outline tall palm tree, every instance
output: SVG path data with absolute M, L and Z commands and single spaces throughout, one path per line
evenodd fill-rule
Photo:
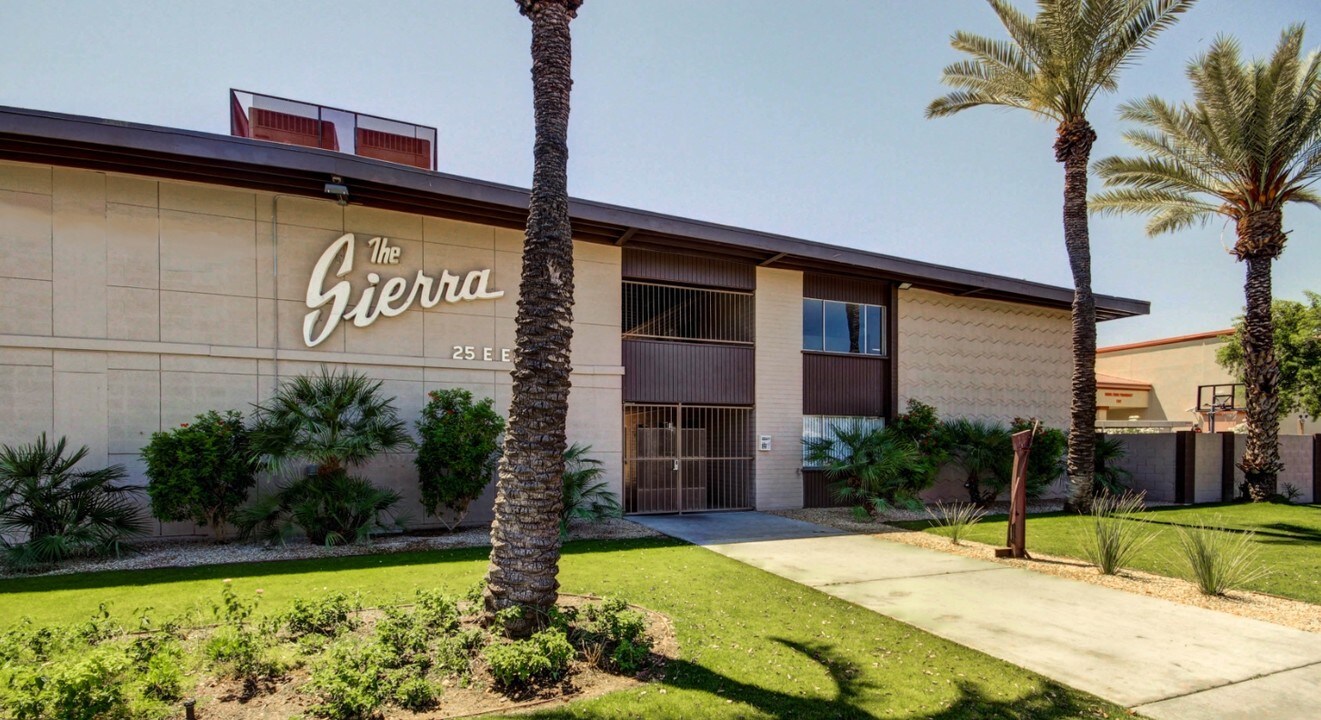
M 1259 500 L 1274 494 L 1281 463 L 1278 446 L 1280 373 L 1273 345 L 1271 274 L 1272 262 L 1284 250 L 1283 209 L 1287 203 L 1308 203 L 1321 208 L 1321 195 L 1309 187 L 1321 177 L 1321 56 L 1316 51 L 1303 58 L 1303 26 L 1287 28 L 1270 59 L 1243 62 L 1236 40 L 1218 37 L 1207 52 L 1191 61 L 1187 73 L 1194 90 L 1194 103 L 1174 105 L 1153 96 L 1122 106 L 1121 117 L 1145 126 L 1124 133 L 1127 141 L 1146 154 L 1136 158 L 1106 158 L 1097 164 L 1097 172 L 1112 189 L 1097 195 L 1092 204 L 1099 213 L 1150 215 L 1146 230 L 1150 236 L 1205 223 L 1218 215 L 1234 221 L 1237 238 L 1232 253 L 1246 265 L 1246 308 L 1242 338 L 1247 405 L 1248 439 L 1242 467 L 1252 498 Z
M 491 551 L 484 602 L 487 620 L 505 608 L 520 608 L 519 618 L 504 622 L 507 633 L 515 637 L 527 636 L 542 625 L 557 599 L 557 577 L 561 543 L 559 528 L 566 443 L 565 425 L 570 384 L 570 343 L 574 284 L 573 251 L 567 193 L 567 137 L 571 84 L 571 23 L 582 0 L 517 0 L 521 13 L 531 19 L 535 128 L 534 173 L 522 260 L 510 418 L 499 466 Z
M 1157 35 L 1175 22 L 1196 0 L 1038 0 L 1038 15 L 1029 18 L 1006 0 L 987 0 L 1010 36 L 1010 40 L 995 40 L 961 31 L 953 34 L 951 45 L 972 57 L 944 68 L 941 82 L 957 89 L 927 106 L 927 118 L 952 115 L 968 108 L 985 105 L 1023 109 L 1056 122 L 1055 158 L 1065 169 L 1063 216 L 1064 237 L 1075 290 L 1072 312 L 1072 342 L 1073 356 L 1071 422 L 1068 447 L 1068 472 L 1074 489 L 1072 502 L 1079 510 L 1088 508 L 1092 496 L 1094 464 L 1096 311 L 1092 290 L 1087 201 L 1087 167 L 1096 135 L 1085 115 L 1098 93 L 1115 91 L 1117 74 L 1151 45 Z

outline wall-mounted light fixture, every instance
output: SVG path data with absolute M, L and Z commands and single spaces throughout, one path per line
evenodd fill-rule
M 898 285 L 900 290 L 907 290 L 911 288 L 912 284 L 908 282 L 903 282 Z
M 346 185 L 342 183 L 342 178 L 336 176 L 329 182 L 324 185 L 324 192 L 336 198 L 337 202 L 342 206 L 347 205 L 348 201 L 349 191 Z

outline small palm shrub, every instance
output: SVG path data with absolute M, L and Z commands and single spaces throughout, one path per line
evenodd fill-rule
M 249 448 L 248 435 L 240 412 L 228 411 L 223 416 L 213 410 L 170 431 L 153 433 L 149 444 L 143 449 L 152 513 L 156 518 L 166 521 L 192 520 L 199 525 L 211 527 L 219 540 L 224 540 L 228 521 L 236 509 L 244 502 L 255 483 L 258 464 Z
M 16 447 L 0 446 L 0 544 L 9 563 L 18 568 L 33 568 L 80 556 L 101 556 L 118 553 L 123 541 L 146 532 L 144 519 L 132 500 L 135 488 L 118 484 L 127 476 L 121 465 L 88 470 L 76 469 L 89 453 L 87 446 L 68 454 L 67 440 L 62 437 L 52 445 L 43 433 L 35 443 Z
M 834 481 L 833 491 L 838 500 L 854 504 L 860 513 L 872 516 L 896 506 L 907 507 L 921 506 L 916 494 L 929 485 L 935 472 L 927 472 L 928 458 L 921 453 L 913 442 L 890 429 L 873 430 L 836 427 L 831 437 L 805 439 L 807 465 L 824 469 L 827 478 Z
M 1120 495 L 1102 495 L 1093 502 L 1090 513 L 1085 520 L 1085 529 L 1080 543 L 1085 556 L 1103 575 L 1114 575 L 1130 564 L 1134 556 L 1154 537 L 1154 533 L 1146 529 L 1146 524 L 1131 517 L 1144 510 L 1143 496 L 1131 494 Z
M 1114 496 L 1121 496 L 1128 492 L 1128 484 L 1131 480 L 1131 472 L 1117 465 L 1126 455 L 1126 447 L 1120 438 L 1108 436 L 1100 436 L 1095 443 L 1095 461 L 1094 484 L 1097 492 Z
M 928 506 L 927 511 L 932 518 L 933 525 L 937 528 L 936 532 L 949 538 L 952 544 L 958 545 L 969 529 L 981 521 L 986 515 L 986 509 L 972 503 L 961 503 L 957 502 L 946 505 L 941 502 L 936 502 L 934 511 Z
M 950 463 L 959 468 L 965 476 L 964 486 L 967 490 L 971 502 L 983 506 L 993 502 L 1008 485 L 1011 476 L 1012 444 L 1009 431 L 1003 425 L 976 419 L 960 418 L 942 423 L 941 434 L 950 454 Z
M 299 479 L 284 486 L 276 493 L 261 497 L 236 513 L 235 522 L 243 539 L 256 538 L 269 543 L 285 543 L 301 531 L 310 543 L 328 546 L 366 542 L 372 534 L 401 529 L 402 519 L 392 514 L 391 509 L 401 498 L 395 491 L 378 488 L 362 478 L 352 476 L 341 469 L 329 474 L 323 473 Z
M 474 403 L 472 392 L 460 389 L 432 391 L 417 426 L 420 441 L 415 462 L 418 469 L 422 505 L 427 513 L 439 517 L 442 510 L 448 510 L 454 521 L 446 523 L 448 530 L 453 531 L 466 516 L 470 503 L 481 494 L 492 478 L 498 457 L 500 435 L 504 431 L 505 421 L 493 408 L 493 402 L 489 397 Z
M 592 447 L 575 443 L 564 451 L 565 470 L 563 477 L 563 500 L 560 522 L 561 537 L 567 537 L 571 520 L 597 521 L 623 515 L 617 495 L 610 490 L 607 482 L 601 479 L 604 474 L 603 462 L 588 455 Z
M 1255 533 L 1232 531 L 1206 524 L 1199 524 L 1191 527 L 1177 526 L 1177 550 L 1186 577 L 1205 595 L 1223 595 L 1232 590 L 1241 588 L 1265 576 L 1268 572 L 1258 561 Z
M 365 541 L 374 532 L 387 530 L 402 523 L 388 511 L 401 499 L 397 493 L 377 488 L 366 480 L 349 474 L 348 470 L 382 453 L 413 446 L 403 422 L 399 420 L 391 398 L 383 396 L 380 383 L 360 373 L 321 369 L 318 373 L 294 378 L 283 383 L 269 402 L 257 405 L 249 434 L 252 450 L 267 467 L 279 471 L 295 460 L 311 464 L 311 472 L 281 487 L 276 494 L 262 497 L 235 515 L 242 537 L 260 536 L 267 540 L 284 542 L 300 528 L 311 543 L 329 545 Z

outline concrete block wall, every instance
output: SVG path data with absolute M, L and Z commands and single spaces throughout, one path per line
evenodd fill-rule
M 138 453 L 153 432 L 178 425 L 209 409 L 250 411 L 252 404 L 269 398 L 280 380 L 327 365 L 360 371 L 380 380 L 411 430 L 429 390 L 464 386 L 506 411 L 511 397 L 510 363 L 499 361 L 501 349 L 514 347 L 522 232 L 312 199 L 147 178 L 6 162 L 0 164 L 0 376 L 0 443 L 27 443 L 43 431 L 89 447 L 88 464 L 123 463 L 134 481 L 146 483 Z M 498 300 L 414 308 L 365 328 L 342 323 L 323 344 L 308 349 L 301 336 L 310 268 L 328 245 L 345 232 L 358 233 L 353 273 L 354 301 L 365 283 L 368 237 L 384 236 L 401 249 L 399 266 L 375 269 L 387 276 L 491 269 L 491 288 L 506 291 Z M 569 440 L 591 445 L 617 492 L 622 489 L 620 314 L 620 249 L 580 242 L 575 248 L 576 299 Z M 399 508 L 419 525 L 434 524 L 420 513 L 411 454 L 378 458 L 362 473 L 406 496 Z M 191 523 L 157 525 L 161 535 L 192 534 Z M 455 359 L 455 346 L 476 348 L 476 360 Z M 489 499 L 473 508 L 472 522 L 489 517 Z M 481 357 L 486 347 L 494 349 L 492 361 Z
M 756 347 L 756 366 L 755 391 L 757 436 L 771 436 L 772 446 L 769 452 L 757 451 L 755 465 L 757 510 L 798 508 L 803 506 L 802 455 L 802 410 L 803 406 L 802 317 L 803 275 L 796 271 L 758 268 L 755 297 Z
M 1221 502 L 1223 495 L 1223 442 L 1221 434 L 1199 433 L 1194 435 L 1194 503 Z
M 1135 491 L 1145 492 L 1148 500 L 1155 502 L 1175 502 L 1176 435 L 1172 433 L 1157 434 L 1125 434 L 1111 436 L 1119 439 L 1125 447 L 1125 455 L 1117 465 L 1131 474 L 1130 485 Z
M 1283 435 L 1280 438 L 1280 446 L 1281 457 L 1284 467 L 1278 478 L 1279 489 L 1283 491 L 1286 484 L 1290 484 L 1302 492 L 1298 502 L 1313 503 L 1321 501 L 1315 494 L 1315 487 L 1313 475 L 1313 453 L 1314 447 L 1313 436 Z M 1244 443 L 1240 441 L 1239 459 L 1241 459 L 1242 447 Z

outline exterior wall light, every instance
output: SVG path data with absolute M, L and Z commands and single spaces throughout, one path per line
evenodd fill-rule
M 334 182 L 329 182 L 324 185 L 324 192 L 336 198 L 338 203 L 342 206 L 347 205 L 349 192 L 347 186 L 342 183 L 339 178 L 334 178 Z

